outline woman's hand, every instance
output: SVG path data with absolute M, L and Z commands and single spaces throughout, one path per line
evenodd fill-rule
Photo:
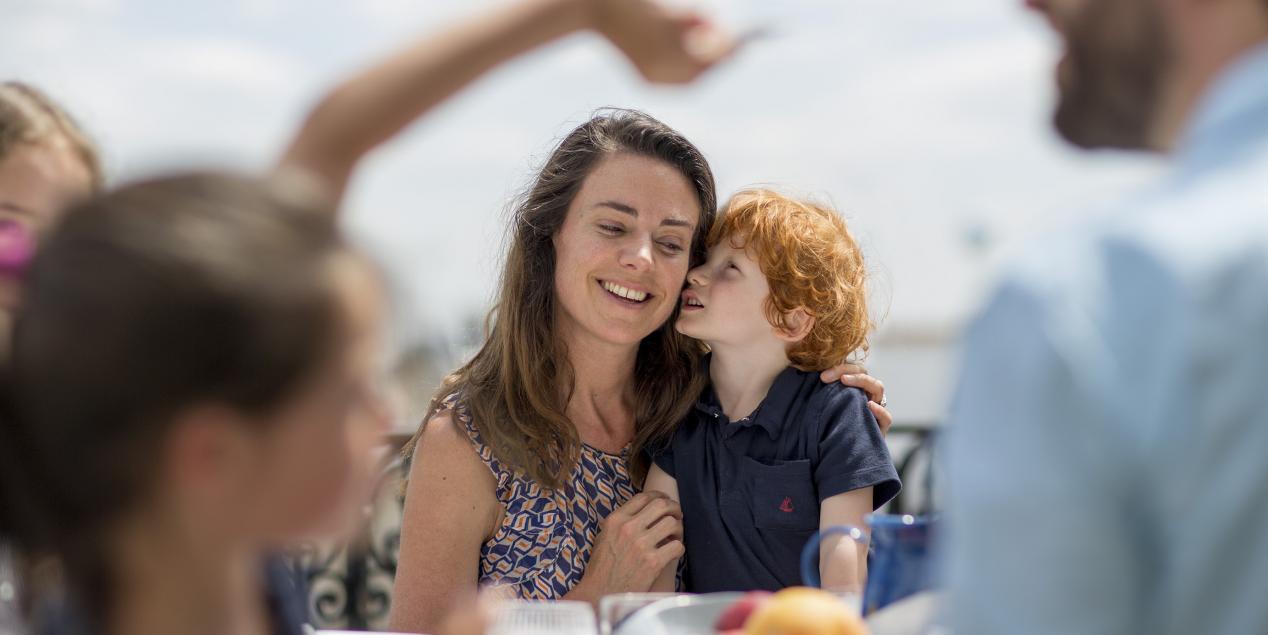
M 892 414 L 886 409 L 885 387 L 881 381 L 867 374 L 866 370 L 861 366 L 850 364 L 842 364 L 821 373 L 821 380 L 825 383 L 830 383 L 838 381 L 845 385 L 861 389 L 868 395 L 870 408 L 879 425 L 882 435 L 886 435 L 893 422 Z
M 653 0 L 588 0 L 592 8 L 593 26 L 628 58 L 646 80 L 661 83 L 684 83 L 692 80 L 733 53 L 738 41 L 697 14 L 672 10 Z
M 647 592 L 666 565 L 683 556 L 681 511 L 679 505 L 661 492 L 644 492 L 634 496 L 624 505 L 613 511 L 601 524 L 601 532 L 592 551 L 585 575 L 578 585 L 576 596 L 595 602 L 604 595 L 622 592 Z

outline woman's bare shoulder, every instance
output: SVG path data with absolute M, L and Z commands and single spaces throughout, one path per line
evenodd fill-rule
M 477 449 L 467 431 L 465 423 L 450 408 L 436 413 L 423 424 L 413 449 L 408 477 L 411 484 L 421 479 L 427 482 L 441 481 L 448 487 L 470 488 L 487 492 L 492 500 L 496 482 L 488 466 L 481 458 Z

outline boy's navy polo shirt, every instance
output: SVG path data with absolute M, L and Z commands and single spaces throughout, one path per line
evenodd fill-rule
M 801 549 L 819 527 L 821 501 L 832 496 L 865 487 L 874 487 L 873 510 L 892 499 L 901 489 L 898 475 L 863 391 L 836 383 L 822 383 L 818 373 L 803 372 L 791 367 L 779 374 L 753 416 L 731 423 L 723 412 L 712 387 L 706 388 L 698 404 L 677 429 L 669 446 L 654 457 L 655 463 L 676 480 L 684 518 L 685 567 L 683 581 L 686 592 L 773 590 L 801 584 L 799 562 Z

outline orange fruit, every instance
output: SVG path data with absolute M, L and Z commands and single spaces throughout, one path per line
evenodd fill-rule
M 858 615 L 837 597 L 823 590 L 801 587 L 792 587 L 778 592 L 753 614 L 745 624 L 744 635 L 868 635 L 868 630 Z

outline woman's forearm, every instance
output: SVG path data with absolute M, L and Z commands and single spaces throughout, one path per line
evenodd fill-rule
M 499 64 L 532 49 L 592 25 L 594 18 L 589 0 L 528 0 L 467 20 L 402 51 L 339 85 L 316 106 L 283 156 L 279 168 L 286 171 L 297 169 L 318 181 L 337 205 L 357 162 L 372 149 L 396 135 L 411 122 Z

